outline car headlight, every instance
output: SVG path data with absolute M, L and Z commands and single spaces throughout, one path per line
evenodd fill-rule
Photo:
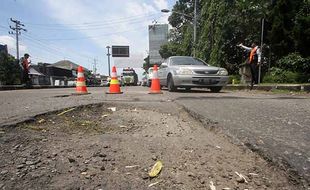
M 177 75 L 189 75 L 193 74 L 193 71 L 189 69 L 185 68 L 181 68 L 175 71 Z
M 228 75 L 228 71 L 226 69 L 222 68 L 220 68 L 218 72 L 218 75 L 224 75 L 224 76 Z

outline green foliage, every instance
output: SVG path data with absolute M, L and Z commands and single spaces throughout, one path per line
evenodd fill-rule
M 310 2 L 309 0 L 305 0 L 299 11 L 297 13 L 295 17 L 295 23 L 292 33 L 293 31 L 293 37 L 295 41 L 295 46 L 297 51 L 301 53 L 302 56 L 309 56 L 310 48 L 309 43 L 310 45 Z
M 303 74 L 296 72 L 289 71 L 282 69 L 274 67 L 273 67 L 267 75 L 263 77 L 263 82 L 268 83 L 303 83 L 310 82 L 307 80 L 310 80 L 310 74 Z
M 232 84 L 233 84 L 234 81 L 234 84 L 240 84 L 241 77 L 239 76 L 241 75 L 230 75 L 229 78 L 229 82 L 227 83 Z
M 0 79 L 1 83 L 5 85 L 9 85 L 20 84 L 21 74 L 21 69 L 17 60 L 13 57 L 4 53 L 1 53 L 0 56 Z
M 269 41 L 271 44 L 271 48 L 274 53 L 276 58 L 278 59 L 291 53 L 299 49 L 302 53 L 308 49 L 303 41 L 305 36 L 309 43 L 309 0 L 277 0 L 270 8 L 270 12 L 268 16 L 268 20 L 270 21 L 271 25 L 268 36 Z M 309 50 L 307 53 L 306 54 L 309 54 Z
M 300 54 L 296 53 L 292 53 L 282 58 L 278 61 L 277 62 L 276 66 L 284 70 L 295 72 L 304 73 L 310 73 L 310 57 L 306 58 L 303 58 Z
M 162 45 L 160 50 L 159 51 L 160 54 L 162 58 L 166 59 L 167 58 L 171 56 L 177 55 L 177 48 L 176 44 L 172 43 L 168 43 L 163 45 Z
M 150 62 L 149 55 L 145 58 L 144 59 L 143 67 L 142 67 L 145 71 L 146 73 L 147 71 L 150 66 Z

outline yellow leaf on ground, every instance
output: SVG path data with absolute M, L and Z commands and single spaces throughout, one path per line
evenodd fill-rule
M 161 161 L 157 161 L 154 165 L 150 172 L 149 171 L 149 176 L 152 177 L 156 177 L 160 172 L 163 166 L 163 165 Z

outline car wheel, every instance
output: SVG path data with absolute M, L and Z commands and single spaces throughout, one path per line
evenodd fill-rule
M 221 91 L 222 87 L 223 86 L 217 86 L 215 87 L 210 87 L 211 92 L 217 93 Z
M 192 90 L 191 89 L 190 87 L 186 87 L 185 90 L 186 91 L 188 92 Z
M 168 90 L 169 92 L 173 92 L 176 91 L 177 88 L 174 86 L 174 83 L 173 78 L 170 74 L 167 79 L 167 84 Z

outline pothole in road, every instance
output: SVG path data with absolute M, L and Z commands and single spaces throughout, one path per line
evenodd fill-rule
M 70 95 L 58 95 L 56 96 L 52 96 L 55 98 L 70 97 Z
M 71 108 L 56 112 L 52 114 L 48 114 L 36 117 L 36 122 L 27 123 L 21 126 L 22 128 L 40 131 L 58 131 L 63 132 L 69 134 L 80 134 L 85 133 L 94 134 L 117 133 L 126 133 L 137 130 L 142 129 L 146 123 L 142 118 L 146 118 L 148 115 L 152 115 L 152 111 L 143 110 L 128 106 L 116 106 L 110 105 L 97 104 L 93 105 L 89 105 Z
M 145 189 L 151 184 L 160 189 L 208 189 L 211 182 L 219 189 L 227 188 L 234 189 L 293 189 L 294 185 L 286 178 L 286 174 L 271 167 L 268 163 L 252 152 L 243 150 L 231 144 L 224 138 L 214 135 L 204 128 L 201 123 L 190 117 L 188 113 L 181 108 L 175 114 L 163 113 L 159 111 L 140 108 L 131 105 L 117 104 L 97 104 L 67 109 L 39 116 L 32 122 L 21 124 L 14 128 L 8 128 L 0 134 L 0 188 L 15 189 Z M 158 177 L 150 179 L 148 173 L 157 160 L 162 161 L 164 167 Z M 243 174 L 248 183 L 239 179 L 235 172 Z M 167 102 L 164 106 L 171 106 Z

